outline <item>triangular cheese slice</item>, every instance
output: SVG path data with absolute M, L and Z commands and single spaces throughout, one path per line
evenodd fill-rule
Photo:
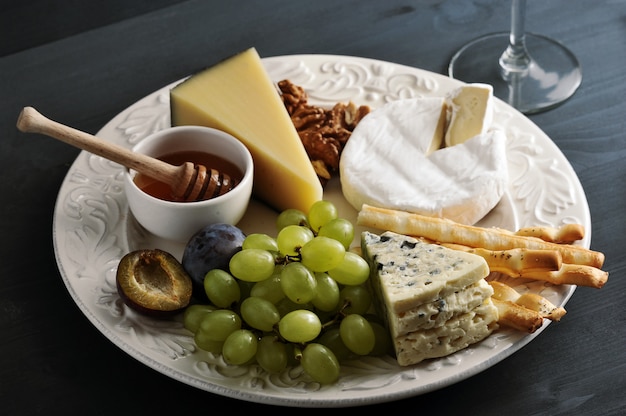
M 255 48 L 250 48 L 195 75 L 174 87 L 170 93 L 171 117 L 172 125 L 200 125 L 219 129 L 229 133 L 241 140 L 249 148 L 254 160 L 255 170 L 253 194 L 279 211 L 294 207 L 307 213 L 311 204 L 323 198 L 322 186 L 313 168 L 302 143 L 275 86 L 266 71 Z
M 445 135 L 445 146 L 448 147 L 463 143 L 473 137 L 482 134 L 486 133 L 491 126 L 493 118 L 493 89 L 491 85 L 478 83 L 474 83 L 465 85 L 451 92 L 446 98 L 448 104 L 449 120 Z
M 400 313 L 443 298 L 478 282 L 489 274 L 489 268 L 484 258 L 471 253 L 454 250 L 435 244 L 426 243 L 414 238 L 388 231 L 378 235 L 365 231 L 362 235 L 361 243 L 363 256 L 369 262 L 372 273 L 371 280 L 388 313 Z
M 489 268 L 484 258 L 470 253 L 452 250 L 439 245 L 426 243 L 414 238 L 387 231 L 380 235 L 364 231 L 362 235 L 361 244 L 362 252 L 370 267 L 370 279 L 378 311 L 385 320 L 390 333 L 398 364 L 404 366 L 415 364 L 427 359 L 449 355 L 485 338 L 497 327 L 498 312 L 491 300 L 493 290 L 484 279 L 489 273 Z

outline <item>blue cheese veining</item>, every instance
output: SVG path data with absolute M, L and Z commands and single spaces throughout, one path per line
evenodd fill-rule
M 378 280 L 384 282 L 382 294 L 394 312 L 402 312 L 449 295 L 481 280 L 490 272 L 485 259 L 472 254 L 449 249 L 439 245 L 425 243 L 419 240 L 389 232 L 379 236 L 371 233 L 365 233 L 363 237 L 364 251 L 373 262 L 373 266 L 378 272 Z
M 390 232 L 378 235 L 365 231 L 362 235 L 362 252 L 370 265 L 372 286 L 380 313 L 384 315 L 393 341 L 398 363 L 402 365 L 412 365 L 425 359 L 445 356 L 464 348 L 487 337 L 497 326 L 497 311 L 491 300 L 493 290 L 484 278 L 490 273 L 484 258 L 472 254 L 449 249 L 435 244 L 428 244 L 414 238 Z

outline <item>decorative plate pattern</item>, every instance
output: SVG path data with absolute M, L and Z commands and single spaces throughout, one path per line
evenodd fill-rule
M 501 361 L 535 338 L 547 327 L 547 322 L 536 334 L 528 335 L 501 329 L 485 340 L 453 355 L 403 368 L 392 358 L 366 358 L 343 365 L 339 381 L 329 387 L 312 382 L 297 366 L 277 375 L 270 375 L 255 365 L 238 367 L 228 365 L 219 357 L 195 348 L 191 335 L 183 327 L 180 319 L 161 321 L 142 316 L 125 307 L 116 292 L 115 273 L 119 260 L 129 250 L 159 246 L 180 258 L 184 247 L 157 239 L 144 231 L 130 215 L 123 192 L 121 166 L 83 151 L 71 167 L 60 189 L 54 215 L 53 238 L 58 267 L 67 289 L 80 309 L 98 330 L 124 351 L 146 365 L 170 377 L 211 393 L 254 402 L 299 407 L 340 407 L 390 401 L 421 394 L 461 381 Z M 581 245 L 590 247 L 590 216 L 584 192 L 572 167 L 551 140 L 531 121 L 502 101 L 496 100 L 494 124 L 507 133 L 510 182 L 509 191 L 498 205 L 479 225 L 512 229 L 533 225 L 557 226 L 567 222 L 581 223 L 589 230 Z M 325 105 L 351 101 L 376 107 L 393 100 L 423 96 L 440 96 L 463 84 L 445 76 L 406 66 L 364 58 L 326 55 L 297 55 L 267 58 L 263 60 L 273 80 L 288 79 L 306 89 L 312 104 Z M 173 83 L 145 97 L 112 119 L 97 135 L 129 148 L 151 133 L 169 126 L 169 90 Z M 273 235 L 276 212 L 254 201 L 239 226 L 246 232 L 266 232 Z M 574 288 L 519 280 L 514 283 L 517 290 L 534 290 L 562 307 L 571 296 Z M 327 186 L 324 197 L 336 203 L 342 216 L 355 220 L 356 212 L 343 198 L 337 179 Z

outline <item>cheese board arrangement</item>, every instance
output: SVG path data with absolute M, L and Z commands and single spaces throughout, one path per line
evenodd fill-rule
M 328 384 L 315 383 L 298 365 L 272 375 L 257 365 L 230 365 L 221 357 L 198 348 L 180 316 L 164 320 L 143 315 L 127 307 L 117 294 L 116 270 L 121 258 L 132 250 L 160 248 L 181 260 L 186 244 L 158 238 L 144 230 L 132 216 L 123 192 L 124 170 L 120 165 L 83 151 L 71 167 L 60 189 L 54 214 L 53 239 L 58 267 L 67 289 L 80 310 L 100 332 L 123 351 L 145 365 L 169 377 L 208 392 L 253 402 L 295 407 L 342 407 L 392 401 L 436 390 L 468 378 L 507 358 L 541 334 L 550 324 L 549 318 L 528 333 L 507 326 L 483 328 L 479 339 L 443 356 L 421 359 L 403 366 L 392 356 L 368 356 L 342 363 L 338 381 Z M 555 229 L 568 224 L 579 224 L 586 231 L 575 244 L 588 250 L 591 239 L 591 220 L 584 191 L 572 167 L 557 147 L 541 129 L 514 108 L 494 97 L 492 118 L 488 124 L 507 138 L 488 137 L 494 151 L 471 162 L 480 165 L 489 157 L 496 170 L 506 169 L 506 180 L 496 186 L 481 184 L 475 192 L 495 187 L 498 193 L 496 200 L 482 203 L 482 213 L 472 212 L 473 218 L 457 217 L 475 227 L 515 231 L 532 227 Z M 435 116 L 442 106 L 434 103 L 467 85 L 439 74 L 398 64 L 365 58 L 330 55 L 289 55 L 261 59 L 263 67 L 273 82 L 288 80 L 304 89 L 311 104 L 328 108 L 340 103 L 353 102 L 373 109 L 388 108 L 400 100 L 432 100 Z M 172 126 L 170 99 L 172 90 L 188 80 L 180 80 L 153 92 L 124 110 L 103 127 L 97 135 L 129 149 L 149 135 Z M 368 204 L 381 194 L 372 191 L 365 200 L 354 201 L 367 193 L 360 183 L 350 182 L 352 198 L 347 199 L 342 187 L 347 186 L 337 175 L 324 182 L 322 198 L 333 203 L 341 216 L 356 224 L 354 246 L 360 247 L 362 232 L 382 233 L 373 220 L 362 219 L 354 204 Z M 272 207 L 261 199 L 253 198 L 243 219 L 236 225 L 247 234 L 260 233 L 275 235 L 278 211 L 297 201 L 299 196 L 285 195 L 279 199 L 283 205 Z M 553 284 L 546 280 L 518 279 L 504 275 L 495 279 L 512 284 L 518 295 L 538 295 L 556 308 L 563 308 L 577 287 L 571 284 Z M 470 282 L 463 282 L 459 289 L 473 285 L 484 294 L 492 291 L 478 276 Z M 455 191 L 453 198 L 461 214 L 476 195 L 466 200 Z M 497 303 L 483 307 L 482 313 L 489 326 L 498 307 Z M 394 163 L 374 168 L 376 174 L 384 177 Z M 352 160 L 350 164 L 355 178 L 365 175 Z M 458 165 L 458 154 L 440 163 Z M 366 137 L 360 146 L 362 150 L 370 147 Z M 391 111 L 382 118 L 392 119 L 398 114 Z M 314 175 L 308 165 L 302 177 Z M 446 137 L 447 142 L 463 141 L 457 137 Z M 456 178 L 462 178 L 463 170 L 456 170 Z M 273 176 L 287 172 L 274 170 Z M 248 106 L 263 106 L 261 101 Z

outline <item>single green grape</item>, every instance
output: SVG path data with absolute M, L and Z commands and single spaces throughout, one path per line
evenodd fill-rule
M 354 225 L 350 221 L 344 218 L 336 218 L 331 220 L 319 228 L 318 236 L 323 236 L 331 238 L 341 242 L 346 250 L 349 249 L 354 240 L 354 232 L 355 234 Z
M 272 303 L 275 304 L 286 297 L 281 285 L 280 276 L 283 267 L 281 264 L 280 266 L 276 266 L 274 274 L 269 278 L 259 282 L 254 283 L 250 291 L 250 296 L 258 297 L 266 299 Z
M 276 238 L 278 248 L 280 253 L 286 256 L 295 256 L 299 254 L 299 251 L 302 246 L 314 238 L 313 232 L 307 226 L 289 225 L 280 230 Z
M 203 282 L 206 294 L 210 302 L 219 308 L 226 308 L 230 307 L 237 302 L 239 302 L 241 294 L 240 287 L 236 279 L 229 273 L 220 269 L 213 269 L 206 274 Z
M 296 209 L 287 209 L 280 212 L 277 218 L 276 224 L 277 232 L 289 225 L 293 225 L 302 226 L 308 227 L 308 224 L 306 215 L 303 211 Z
M 329 275 L 335 279 L 339 283 L 345 285 L 359 285 L 365 282 L 369 278 L 370 270 L 367 261 L 357 254 L 351 251 L 347 251 L 341 263 L 335 268 L 328 270 Z
M 291 312 L 297 310 L 304 309 L 313 311 L 315 309 L 311 303 L 302 304 L 298 304 L 294 302 L 287 297 L 284 298 L 275 304 L 281 316 L 282 317 Z
M 377 356 L 381 356 L 391 354 L 393 353 L 393 345 L 390 334 L 386 327 L 379 323 L 368 320 L 374 332 L 375 338 L 375 344 L 372 350 L 368 355 Z
M 280 319 L 278 328 L 281 337 L 290 342 L 299 343 L 306 343 L 312 341 L 320 334 L 322 326 L 318 316 L 313 312 L 308 310 L 300 309 L 288 313 Z
M 338 218 L 338 212 L 336 206 L 331 202 L 327 200 L 319 200 L 314 203 L 309 209 L 307 216 L 309 226 L 314 232 L 318 232 L 320 228 L 330 221 L 334 219 Z
M 306 346 L 302 352 L 301 363 L 303 370 L 312 378 L 321 384 L 329 384 L 333 383 L 339 378 L 340 370 L 340 365 L 338 360 L 332 351 L 324 345 L 317 343 L 311 343 Z
M 340 291 L 336 281 L 326 273 L 322 272 L 313 273 L 317 282 L 316 287 L 316 292 L 315 296 L 311 301 L 314 306 L 318 309 L 325 312 L 333 311 L 338 306 L 340 297 Z
M 324 331 L 319 338 L 318 342 L 323 345 L 330 349 L 335 355 L 337 359 L 341 362 L 349 360 L 355 358 L 356 355 L 346 347 L 342 340 L 340 335 L 339 326 L 333 326 L 325 330 Z
M 232 256 L 229 263 L 230 273 L 237 278 L 249 282 L 256 282 L 264 280 L 268 278 L 273 274 L 275 265 L 275 259 L 273 254 L 267 250 L 259 249 L 248 249 L 239 251 Z
M 234 311 L 226 309 L 218 309 L 205 315 L 201 321 L 196 334 L 201 334 L 206 340 L 213 341 L 223 341 L 234 331 L 240 329 L 242 325 L 242 321 L 239 315 Z
M 359 355 L 367 355 L 372 351 L 375 345 L 375 335 L 371 325 L 363 316 L 356 314 L 351 314 L 344 317 L 341 321 L 339 328 L 341 339 L 348 349 Z
M 362 315 L 371 323 L 374 322 L 379 324 L 384 325 L 386 320 L 384 319 L 379 315 L 375 312 L 370 312 Z
M 185 328 L 194 333 L 198 330 L 201 321 L 205 315 L 217 309 L 215 306 L 206 304 L 192 304 L 187 307 L 184 312 L 183 317 L 183 324 Z
M 253 233 L 246 236 L 242 244 L 242 250 L 244 250 L 253 248 L 266 250 L 272 252 L 278 251 L 278 246 L 276 242 L 276 239 L 267 234 L 261 233 Z
M 317 236 L 305 244 L 301 249 L 301 263 L 314 272 L 324 272 L 333 269 L 341 264 L 346 253 L 345 248 L 342 243 L 329 237 Z
M 316 294 L 317 281 L 311 271 L 300 262 L 294 262 L 286 264 L 281 272 L 280 279 L 281 287 L 287 298 L 298 304 L 304 304 L 312 301 Z
M 250 293 L 252 288 L 256 282 L 248 282 L 240 279 L 236 279 L 240 288 L 240 299 L 244 299 L 250 296 Z
M 256 361 L 262 368 L 270 373 L 278 373 L 286 369 L 288 365 L 288 350 L 285 344 L 279 341 L 275 335 L 264 335 L 258 342 L 256 356 Z
M 352 286 L 344 286 L 340 291 L 338 304 L 339 306 L 345 314 L 356 314 L 363 315 L 368 312 L 372 303 L 372 297 L 370 292 L 366 286 L 362 285 L 356 285 Z
M 194 336 L 194 341 L 197 347 L 205 351 L 210 352 L 214 354 L 221 354 L 224 341 L 216 341 L 209 339 L 209 335 L 201 331 L 197 331 Z
M 222 354 L 224 359 L 228 364 L 235 365 L 240 365 L 245 364 L 254 358 L 257 352 L 258 341 L 253 332 L 247 329 L 240 329 L 231 333 L 224 341 L 222 349 Z
M 275 305 L 266 299 L 252 296 L 243 300 L 240 306 L 240 311 L 242 319 L 253 328 L 263 331 L 268 332 L 273 329 L 274 325 L 278 323 L 281 317 L 279 312 Z

